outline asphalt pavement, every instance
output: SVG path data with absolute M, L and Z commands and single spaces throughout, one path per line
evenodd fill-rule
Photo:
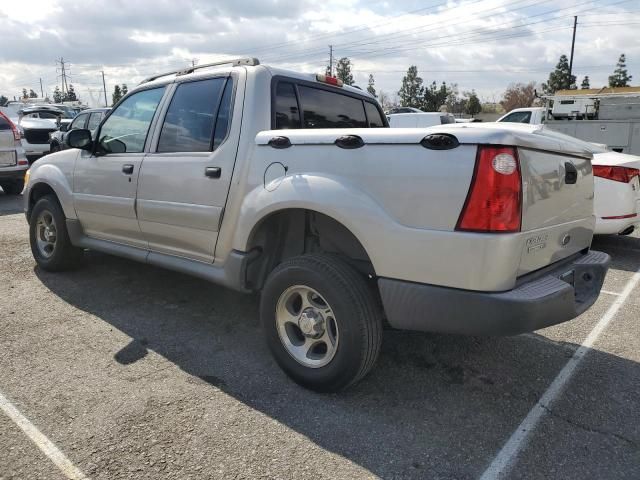
M 592 246 L 614 257 L 602 294 L 594 306 L 574 321 L 529 334 L 502 338 L 469 337 L 385 331 L 380 359 L 368 378 L 342 394 L 321 395 L 299 388 L 280 371 L 266 348 L 258 320 L 258 297 L 241 295 L 192 277 L 89 251 L 81 270 L 56 275 L 36 269 L 28 244 L 27 227 L 19 198 L 0 195 L 0 393 L 85 476 L 98 479 L 158 478 L 393 479 L 480 479 L 594 328 L 616 306 L 617 311 L 561 391 L 512 458 L 505 478 L 548 479 L 640 479 L 640 287 L 636 286 L 621 302 L 621 295 L 640 267 L 640 236 L 597 238 Z M 0 479 L 66 478 L 64 473 L 10 417 L 0 412 Z

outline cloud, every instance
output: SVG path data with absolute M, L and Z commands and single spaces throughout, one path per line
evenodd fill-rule
M 40 77 L 49 93 L 59 81 L 54 61 L 61 57 L 70 62 L 71 79 L 80 95 L 101 88 L 101 70 L 105 71 L 109 94 L 115 83 L 133 84 L 154 72 L 185 66 L 193 61 L 203 63 L 228 56 L 255 55 L 263 61 L 302 71 L 323 71 L 328 59 L 328 45 L 333 44 L 336 57 L 349 56 L 354 64 L 356 81 L 365 86 L 369 73 L 375 74 L 377 89 L 393 93 L 398 90 L 403 74 L 409 65 L 416 65 L 425 81 L 457 83 L 461 91 L 475 89 L 486 98 L 500 95 L 509 83 L 517 81 L 544 81 L 560 55 L 570 51 L 572 15 L 579 14 L 574 72 L 580 77 L 588 73 L 592 85 L 604 85 L 620 53 L 626 52 L 630 72 L 640 83 L 640 43 L 636 41 L 636 22 L 640 24 L 639 13 L 624 13 L 624 5 L 607 7 L 603 2 L 578 0 L 458 0 L 421 2 L 417 0 L 386 1 L 382 0 L 326 0 L 321 3 L 308 0 L 194 0 L 178 3 L 167 0 L 97 0 L 91 1 L 69 0 L 25 1 L 15 2 L 1 14 L 0 49 L 0 93 L 12 97 L 24 87 L 38 89 Z M 26 15 L 25 10 L 39 13 Z

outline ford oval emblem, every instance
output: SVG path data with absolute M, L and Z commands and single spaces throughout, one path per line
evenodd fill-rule
M 565 234 L 562 239 L 561 242 L 562 246 L 566 246 L 570 243 L 571 239 L 571 237 L 569 234 Z

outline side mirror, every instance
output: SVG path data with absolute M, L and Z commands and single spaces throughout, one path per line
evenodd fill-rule
M 85 150 L 91 150 L 93 146 L 92 136 L 90 131 L 86 129 L 78 129 L 76 130 L 71 130 L 67 136 L 66 140 L 68 145 L 72 148 L 77 148 Z
M 61 124 L 60 127 L 60 131 L 65 132 L 69 131 L 68 130 L 69 124 Z

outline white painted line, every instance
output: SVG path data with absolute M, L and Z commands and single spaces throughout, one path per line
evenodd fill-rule
M 604 294 L 615 296 L 620 296 L 621 294 L 622 293 L 613 292 L 605 290 L 601 290 L 601 293 Z
M 622 306 L 628 297 L 640 281 L 640 270 L 638 270 L 627 283 L 624 289 L 594 327 L 588 336 L 562 369 L 542 396 L 511 436 L 483 474 L 479 480 L 495 480 L 507 477 L 518 455 L 527 444 L 531 434 L 547 411 L 546 409 L 559 397 L 575 372 L 577 367 Z
M 0 393 L 0 408 L 29 438 L 59 469 L 68 479 L 77 480 L 89 480 L 77 467 L 75 467 L 72 463 L 60 450 L 23 415 L 19 411 L 9 400 Z

